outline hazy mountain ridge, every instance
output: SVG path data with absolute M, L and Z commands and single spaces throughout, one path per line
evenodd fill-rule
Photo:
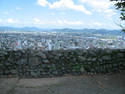
M 8 27 L 4 26 L 2 27 L 1 25 L 0 30 L 0 32 L 5 31 L 19 31 L 32 32 L 32 31 L 43 32 L 43 31 L 46 32 L 81 32 L 95 34 L 108 34 L 119 35 L 123 35 L 124 33 L 120 30 L 114 30 L 100 29 L 85 29 L 87 28 L 83 29 L 73 29 L 69 28 L 57 29 L 45 29 L 34 27 L 19 27 L 21 28 L 17 27 Z

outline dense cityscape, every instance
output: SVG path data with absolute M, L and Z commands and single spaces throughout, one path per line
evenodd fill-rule
M 49 32 L 17 32 L 15 31 L 11 32 L 7 31 L 9 32 L 1 32 L 0 35 L 0 49 L 16 50 L 21 49 L 25 49 L 29 48 L 32 49 L 49 50 L 57 50 L 61 49 L 65 50 L 70 49 L 83 49 L 96 48 L 100 48 L 105 49 L 103 48 L 120 49 L 124 49 L 125 47 L 125 37 L 121 35 L 102 34 L 94 34 L 79 32 L 55 32 L 57 31 Z

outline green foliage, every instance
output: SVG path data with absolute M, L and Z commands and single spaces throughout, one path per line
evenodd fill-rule
M 79 64 L 75 64 L 77 65 L 73 66 L 73 69 L 77 70 L 75 71 L 80 71 L 81 65 Z
M 125 0 L 109 0 L 112 1 L 116 2 L 115 5 L 117 10 L 120 10 L 121 14 L 120 19 L 123 21 L 125 21 Z M 120 25 L 120 27 L 121 27 L 123 32 L 125 32 L 125 25 Z

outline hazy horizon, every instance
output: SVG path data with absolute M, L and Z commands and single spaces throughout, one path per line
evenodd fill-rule
M 57 29 L 61 30 L 66 29 L 79 30 L 83 30 L 87 29 L 92 30 L 109 30 L 114 31 L 112 30 L 117 30 L 121 31 L 121 28 L 113 29 L 115 28 L 108 28 L 110 29 L 104 28 L 81 28 L 83 27 L 79 28 L 67 27 L 55 27 L 57 28 L 52 27 L 54 28 L 50 27 L 46 28 L 42 27 L 30 26 L 23 26 L 19 27 L 15 26 L 0 26 L 0 30 L 1 28 L 8 29 L 6 28 L 11 28 L 15 29 L 13 28 L 17 29 L 15 28 L 20 29 L 26 28 L 29 29 L 33 29 L 31 28 L 35 29 L 46 30 L 56 30 Z

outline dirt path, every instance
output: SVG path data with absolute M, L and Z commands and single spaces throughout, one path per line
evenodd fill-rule
M 31 79 L 27 79 L 9 78 L 0 78 L 0 94 L 125 94 L 125 72 L 120 73 L 105 75 L 96 75 L 92 76 L 88 75 L 76 76 L 69 76 L 61 77 L 49 78 Z

